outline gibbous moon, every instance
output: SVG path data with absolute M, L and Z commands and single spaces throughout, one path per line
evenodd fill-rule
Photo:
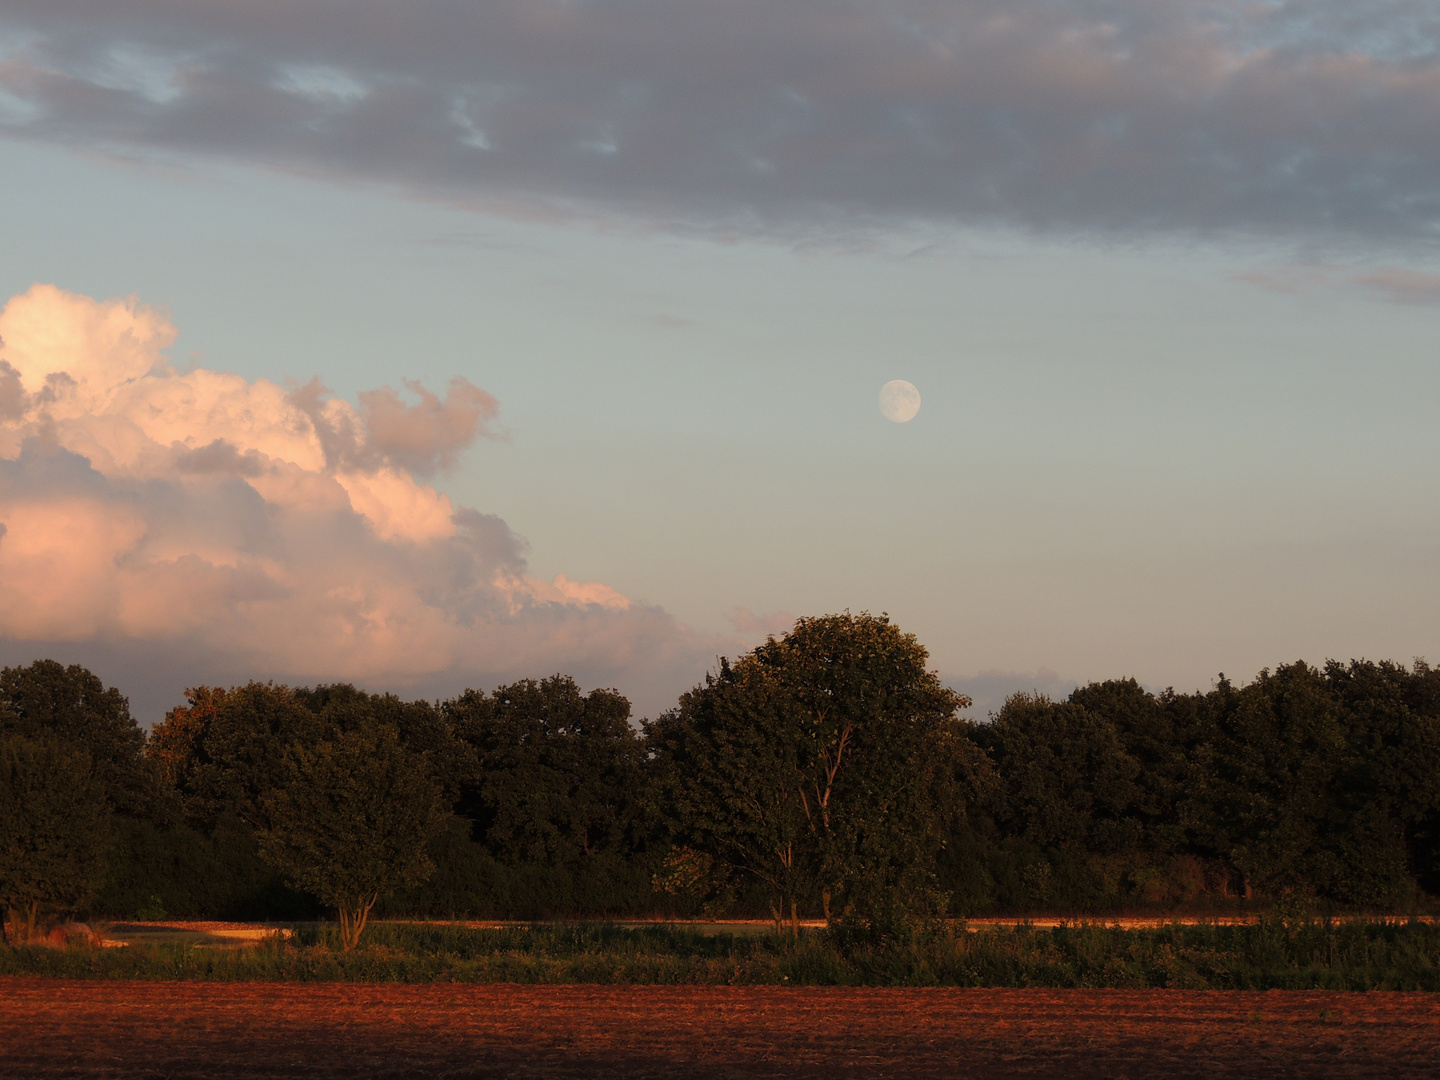
M 903 423 L 912 419 L 917 413 L 921 404 L 921 397 L 916 387 L 908 381 L 896 379 L 886 383 L 881 389 L 879 396 L 880 411 L 885 418 L 897 423 Z

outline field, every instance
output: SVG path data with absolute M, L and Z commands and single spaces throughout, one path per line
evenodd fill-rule
M 104 930 L 124 947 L 65 950 L 26 946 L 0 950 L 0 976 L 118 980 L 296 983 L 426 983 L 820 987 L 1365 991 L 1440 991 L 1440 927 L 1420 921 L 1354 921 L 1328 923 L 1274 921 L 1237 925 L 1098 926 L 997 926 L 880 938 L 806 929 L 796 938 L 749 926 L 744 933 L 681 925 L 619 926 L 612 924 L 472 926 L 462 924 L 385 922 L 370 926 L 359 949 L 343 951 L 332 924 L 298 924 L 269 933 L 262 927 L 227 924 L 116 926 Z
M 794 940 L 758 926 L 375 924 L 354 952 L 339 951 L 330 925 L 298 924 L 275 933 L 254 925 L 211 923 L 112 925 L 112 949 L 0 949 L 0 1077 L 202 1078 L 320 1077 L 958 1077 L 1283 1077 L 1440 1076 L 1440 928 L 1426 921 L 1337 923 L 1052 927 L 991 925 L 891 942 L 850 941 L 813 928 Z
M 681 987 L 315 984 L 78 981 L 0 978 L 0 1074 L 9 1077 L 157 1077 L 235 1080 L 268 1077 L 779 1077 L 1167 1077 L 1352 1077 L 1435 1076 L 1440 1058 L 1440 998 L 1427 994 L 1378 993 Z

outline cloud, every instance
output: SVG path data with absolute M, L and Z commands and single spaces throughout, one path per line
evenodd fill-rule
M 1366 273 L 1357 274 L 1341 266 L 1298 265 L 1269 270 L 1258 270 L 1234 274 L 1232 278 L 1268 291 L 1295 295 L 1321 290 L 1350 289 L 1359 288 L 1394 302 L 1413 304 L 1440 304 L 1440 275 L 1404 267 L 1381 267 Z
M 615 214 L 679 225 L 812 229 L 834 220 L 999 222 L 1050 230 L 1301 233 L 1432 240 L 1440 223 L 1440 17 L 1432 5 L 1409 0 L 718 0 L 695 5 L 652 0 L 306 1 L 238 3 L 210 0 L 12 0 L 0 16 L 0 126 L 18 136 L 87 145 L 189 151 L 394 182 L 496 208 Z
M 458 453 L 470 445 L 495 415 L 499 405 L 492 396 L 460 377 L 451 380 L 444 402 L 413 380 L 405 380 L 405 386 L 422 400 L 419 405 L 406 406 L 394 390 L 387 388 L 359 393 L 360 407 L 369 435 L 368 443 L 384 460 L 415 472 L 431 472 L 439 468 L 453 467 Z
M 1440 275 L 1405 269 L 1385 268 L 1356 278 L 1359 284 L 1368 286 L 1393 300 L 1411 303 L 1433 304 L 1440 303 Z
M 298 391 L 204 368 L 178 373 L 162 354 L 176 334 L 162 314 L 133 300 L 101 302 L 38 284 L 0 310 L 0 651 L 12 661 L 39 649 L 123 655 L 144 668 L 141 678 L 169 680 L 172 697 L 204 671 L 298 681 L 342 679 L 391 688 L 424 687 L 437 694 L 492 680 L 563 671 L 633 693 L 652 711 L 700 676 L 716 645 L 681 628 L 667 614 L 597 582 L 541 581 L 527 571 L 522 542 L 499 518 L 459 506 L 415 473 L 443 468 L 487 429 L 498 408 L 492 397 L 463 380 L 453 381 L 444 400 L 411 382 L 418 405 L 405 405 L 392 390 L 363 395 L 358 409 L 312 383 Z
M 1289 294 L 1298 294 L 1314 288 L 1328 286 L 1331 282 L 1331 274 L 1311 267 L 1299 267 L 1273 271 L 1251 271 L 1233 275 L 1235 280 L 1242 281 L 1268 291 Z
M 499 409 L 494 397 L 460 377 L 452 378 L 444 402 L 416 381 L 405 380 L 405 387 L 421 399 L 418 405 L 406 405 L 391 387 L 359 393 L 359 411 L 332 402 L 329 389 L 317 377 L 291 393 L 291 401 L 309 417 L 330 464 L 372 468 L 387 465 L 422 475 L 453 467 L 460 452 L 472 444 L 479 435 L 492 435 L 487 426 Z

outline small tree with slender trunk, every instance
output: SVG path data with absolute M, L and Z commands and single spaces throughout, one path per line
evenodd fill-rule
M 34 938 L 38 913 L 45 908 L 67 913 L 84 907 L 102 880 L 111 839 L 110 813 L 102 783 L 96 775 L 88 754 L 82 749 L 66 746 L 57 740 L 0 736 L 0 908 L 20 939 Z
M 356 947 L 373 907 L 382 896 L 424 880 L 434 870 L 424 846 L 445 820 L 439 787 L 424 756 L 405 749 L 391 726 L 367 725 L 311 746 L 292 744 L 286 754 L 284 782 L 262 799 L 265 824 L 258 832 L 262 856 L 284 874 L 292 887 L 307 890 L 337 909 L 343 949 Z

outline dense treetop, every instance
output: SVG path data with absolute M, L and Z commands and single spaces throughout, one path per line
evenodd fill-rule
M 54 909 L 226 916 L 299 915 L 331 907 L 361 925 L 370 906 L 420 913 L 513 916 L 765 912 L 780 920 L 823 915 L 867 933 L 942 914 L 1231 906 L 1289 897 L 1344 907 L 1407 909 L 1440 893 L 1440 672 L 1421 662 L 1286 663 L 1240 686 L 1221 675 L 1209 691 L 1151 693 L 1131 678 L 1088 684 L 1061 700 L 1018 694 L 982 723 L 963 718 L 966 701 L 942 685 L 920 643 L 883 616 L 843 614 L 813 618 L 718 667 L 660 717 L 636 723 L 624 696 L 553 675 L 428 703 L 341 685 L 196 687 L 146 739 L 122 697 L 82 668 L 44 661 L 0 673 L 0 803 L 29 808 L 1 823 L 0 891 L 23 906 L 48 889 Z

